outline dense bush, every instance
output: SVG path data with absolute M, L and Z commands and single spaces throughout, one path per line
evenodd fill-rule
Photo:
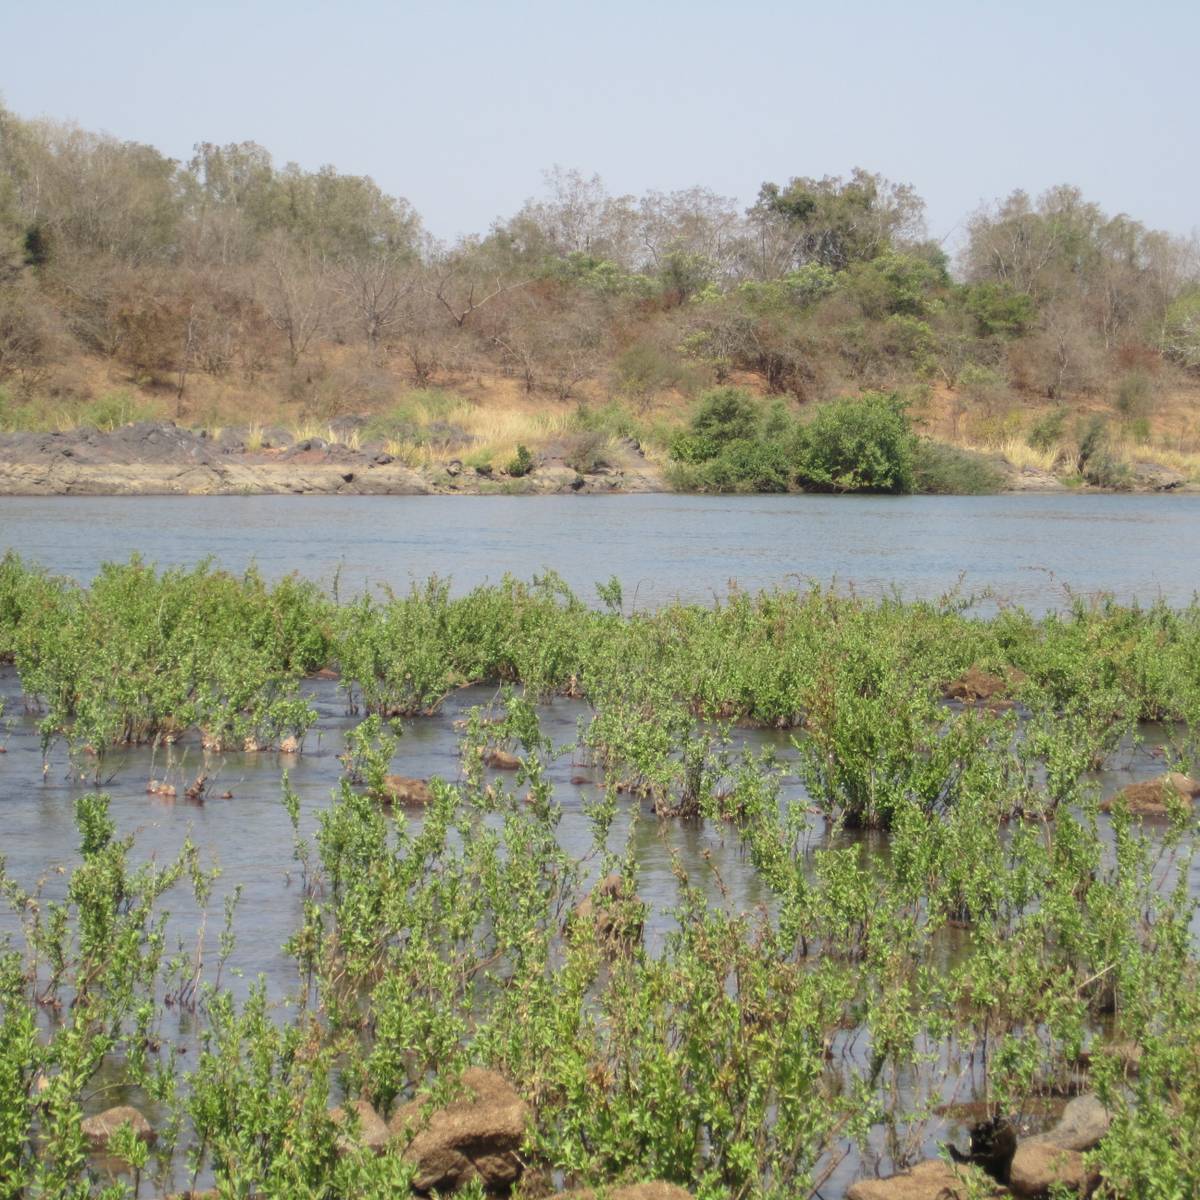
M 917 440 L 914 457 L 915 490 L 921 494 L 967 495 L 990 494 L 1001 490 L 1005 481 L 1003 472 L 986 456 L 925 438 Z
M 868 393 L 858 397 L 843 399 L 821 406 L 811 422 L 802 428 L 796 447 L 796 477 L 801 486 L 815 491 L 905 493 L 913 491 L 916 485 L 915 464 L 916 440 L 907 417 L 904 403 L 895 395 Z

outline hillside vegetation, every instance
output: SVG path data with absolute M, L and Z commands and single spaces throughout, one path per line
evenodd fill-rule
M 1147 457 L 1194 476 L 1200 464 L 1200 260 L 1195 243 L 1104 212 L 1069 185 L 1032 198 L 1019 190 L 970 216 L 956 261 L 926 235 L 921 198 L 909 187 L 868 172 L 764 183 L 748 210 L 702 187 L 638 197 L 611 195 L 599 179 L 555 168 L 541 196 L 481 234 L 448 245 L 429 237 L 413 207 L 362 177 L 276 164 L 262 146 L 199 144 L 189 162 L 171 160 L 152 147 L 0 110 L 0 430 L 114 425 L 149 416 L 207 428 L 283 426 L 317 433 L 349 415 L 413 465 L 452 456 L 507 463 L 519 447 L 572 439 L 568 452 L 586 457 L 601 438 L 636 436 L 690 487 L 794 486 L 813 476 L 794 434 L 824 402 L 874 392 L 924 436 L 915 469 L 983 476 L 992 469 L 944 449 L 945 444 L 1004 456 L 1010 463 L 1120 487 L 1125 460 Z M 755 409 L 756 433 L 733 456 L 678 448 L 731 386 Z M 824 485 L 847 487 L 846 471 Z

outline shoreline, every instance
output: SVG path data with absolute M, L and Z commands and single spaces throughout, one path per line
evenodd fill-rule
M 451 495 L 691 494 L 670 487 L 662 471 L 633 439 L 620 439 L 591 470 L 581 471 L 553 452 L 536 455 L 531 470 L 523 476 L 470 467 L 457 458 L 420 467 L 407 466 L 378 445 L 352 447 L 315 437 L 294 441 L 282 436 L 249 449 L 236 435 L 215 438 L 167 423 L 141 423 L 106 432 L 83 428 L 61 433 L 21 433 L 0 435 L 0 497 L 92 496 Z M 1113 495 L 1113 490 L 1088 486 L 1070 487 L 1049 472 L 1006 466 L 1007 485 L 994 494 L 1083 492 Z M 1200 487 L 1169 468 L 1142 462 L 1127 493 L 1196 493 Z

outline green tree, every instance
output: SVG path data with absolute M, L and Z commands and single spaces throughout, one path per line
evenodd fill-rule
M 915 489 L 914 459 L 916 443 L 903 402 L 896 394 L 866 393 L 858 397 L 844 398 L 819 407 L 812 421 L 798 433 L 796 452 L 796 473 L 799 484 L 809 490 L 842 492 L 855 491 L 907 494 Z

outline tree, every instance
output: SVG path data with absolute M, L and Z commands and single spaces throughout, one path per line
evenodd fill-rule
M 374 353 L 384 339 L 400 322 L 403 314 L 402 301 L 417 285 L 417 275 L 410 269 L 411 257 L 408 251 L 386 248 L 374 253 L 363 253 L 345 257 L 336 268 L 336 286 L 347 308 L 352 314 L 370 353 Z
M 547 196 L 540 200 L 529 200 L 512 220 L 496 230 L 514 255 L 527 261 L 538 261 L 577 253 L 611 260 L 624 269 L 633 269 L 637 261 L 637 214 L 631 196 L 610 196 L 598 174 L 587 177 L 577 170 L 567 170 L 557 165 L 545 174 Z
M 280 232 L 269 241 L 261 273 L 260 295 L 264 310 L 272 323 L 285 336 L 290 364 L 295 366 L 327 322 L 333 294 L 328 261 L 317 250 L 296 248 Z
M 818 179 L 795 177 L 784 186 L 769 182 L 762 185 L 756 204 L 749 211 L 751 222 L 757 229 L 762 256 L 761 269 L 765 277 L 813 262 L 839 271 L 856 262 L 867 262 L 891 248 L 900 247 L 920 238 L 924 230 L 924 203 L 910 185 L 894 183 L 856 167 L 848 180 L 829 176 Z

